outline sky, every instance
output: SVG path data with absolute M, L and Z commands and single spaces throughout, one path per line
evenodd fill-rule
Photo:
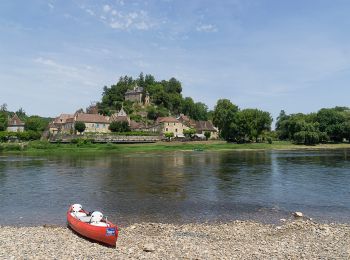
M 219 98 L 227 98 L 241 108 L 258 108 L 271 113 L 275 119 L 283 108 L 287 113 L 313 112 L 323 107 L 350 106 L 350 0 L 296 0 L 290 1 L 270 0 L 87 0 L 0 0 L 0 104 L 5 103 L 12 112 L 22 107 L 28 114 L 54 117 L 61 113 L 71 113 L 101 99 L 102 88 L 117 82 L 120 76 L 127 75 L 137 77 L 141 72 L 153 75 L 159 80 L 175 77 L 182 83 L 184 96 L 190 96 L 197 102 L 205 102 L 211 110 Z

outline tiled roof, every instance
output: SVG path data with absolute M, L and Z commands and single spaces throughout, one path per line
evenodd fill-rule
M 66 122 L 66 120 L 70 118 L 74 118 L 74 115 L 72 114 L 61 114 L 60 116 L 55 118 L 54 123 L 62 124 Z
M 202 131 L 217 131 L 216 129 L 210 121 L 196 121 L 196 129 Z
M 23 126 L 26 124 L 16 115 L 18 114 L 14 114 L 14 116 L 9 120 L 8 125 L 9 126 Z
M 145 127 L 144 124 L 136 122 L 137 121 L 131 120 L 130 121 L 130 128 L 134 130 L 139 129 L 141 129 Z
M 158 123 L 179 123 L 179 119 L 178 121 L 175 117 L 158 117 L 156 121 Z
M 109 123 L 109 122 L 105 116 L 97 114 L 91 114 L 79 113 L 76 115 L 76 119 L 75 121 L 87 123 Z

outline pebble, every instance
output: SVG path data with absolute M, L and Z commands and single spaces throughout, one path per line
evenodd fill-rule
M 303 217 L 303 213 L 301 212 L 297 212 L 299 211 L 293 213 L 294 217 Z

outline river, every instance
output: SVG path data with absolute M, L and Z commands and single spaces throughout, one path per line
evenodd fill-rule
M 243 220 L 248 219 L 268 223 L 276 223 L 281 218 L 289 218 L 292 211 L 301 211 L 307 216 L 321 222 L 333 222 L 350 223 L 350 149 L 309 151 L 242 151 L 208 152 L 204 151 L 119 154 L 96 154 L 84 155 L 74 154 L 38 156 L 12 155 L 0 155 L 0 225 L 20 225 L 65 224 L 65 212 L 71 203 L 80 203 L 89 210 L 101 210 L 111 220 L 122 225 L 143 221 L 160 222 L 191 222 Z

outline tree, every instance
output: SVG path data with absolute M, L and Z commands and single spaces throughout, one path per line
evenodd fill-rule
M 205 131 L 204 134 L 206 138 L 207 141 L 210 137 L 211 135 L 211 132 L 207 131 Z
M 23 108 L 19 108 L 19 110 L 15 112 L 17 115 L 21 120 L 25 120 L 26 116 L 26 114 Z
M 239 130 L 240 137 L 243 141 L 245 139 L 258 141 L 258 139 L 264 131 L 270 131 L 271 129 L 272 118 L 270 113 L 256 109 L 245 109 L 237 112 L 237 123 Z
M 30 131 L 28 130 L 40 132 L 44 131 L 47 127 L 49 122 L 48 121 L 48 120 L 43 118 L 39 116 L 31 116 L 27 118 L 26 117 L 25 124 L 25 130 Z
M 225 139 L 227 141 L 232 141 L 236 140 L 238 129 L 236 122 L 236 118 L 238 110 L 238 107 L 232 103 L 231 102 L 230 100 L 226 99 L 221 99 L 219 100 L 218 100 L 213 113 L 213 124 L 217 127 L 219 128 L 220 133 L 221 137 Z
M 0 131 L 5 131 L 7 127 L 8 119 L 8 117 L 7 112 L 0 111 Z
M 187 137 L 192 138 L 195 133 L 196 133 L 196 129 L 192 128 L 188 129 L 183 130 L 183 134 Z
M 7 112 L 7 105 L 8 104 L 4 103 L 0 106 L 0 111 L 3 112 Z
M 80 134 L 85 131 L 86 127 L 85 123 L 83 122 L 77 121 L 79 122 L 76 122 L 74 127 L 76 131 L 78 131 Z
M 129 125 L 127 121 L 115 121 L 111 123 L 109 127 L 109 130 L 113 132 L 129 132 L 130 130 L 130 129 Z
M 167 132 L 163 135 L 168 139 L 168 141 L 172 140 L 170 139 L 174 137 L 174 133 L 172 132 Z

